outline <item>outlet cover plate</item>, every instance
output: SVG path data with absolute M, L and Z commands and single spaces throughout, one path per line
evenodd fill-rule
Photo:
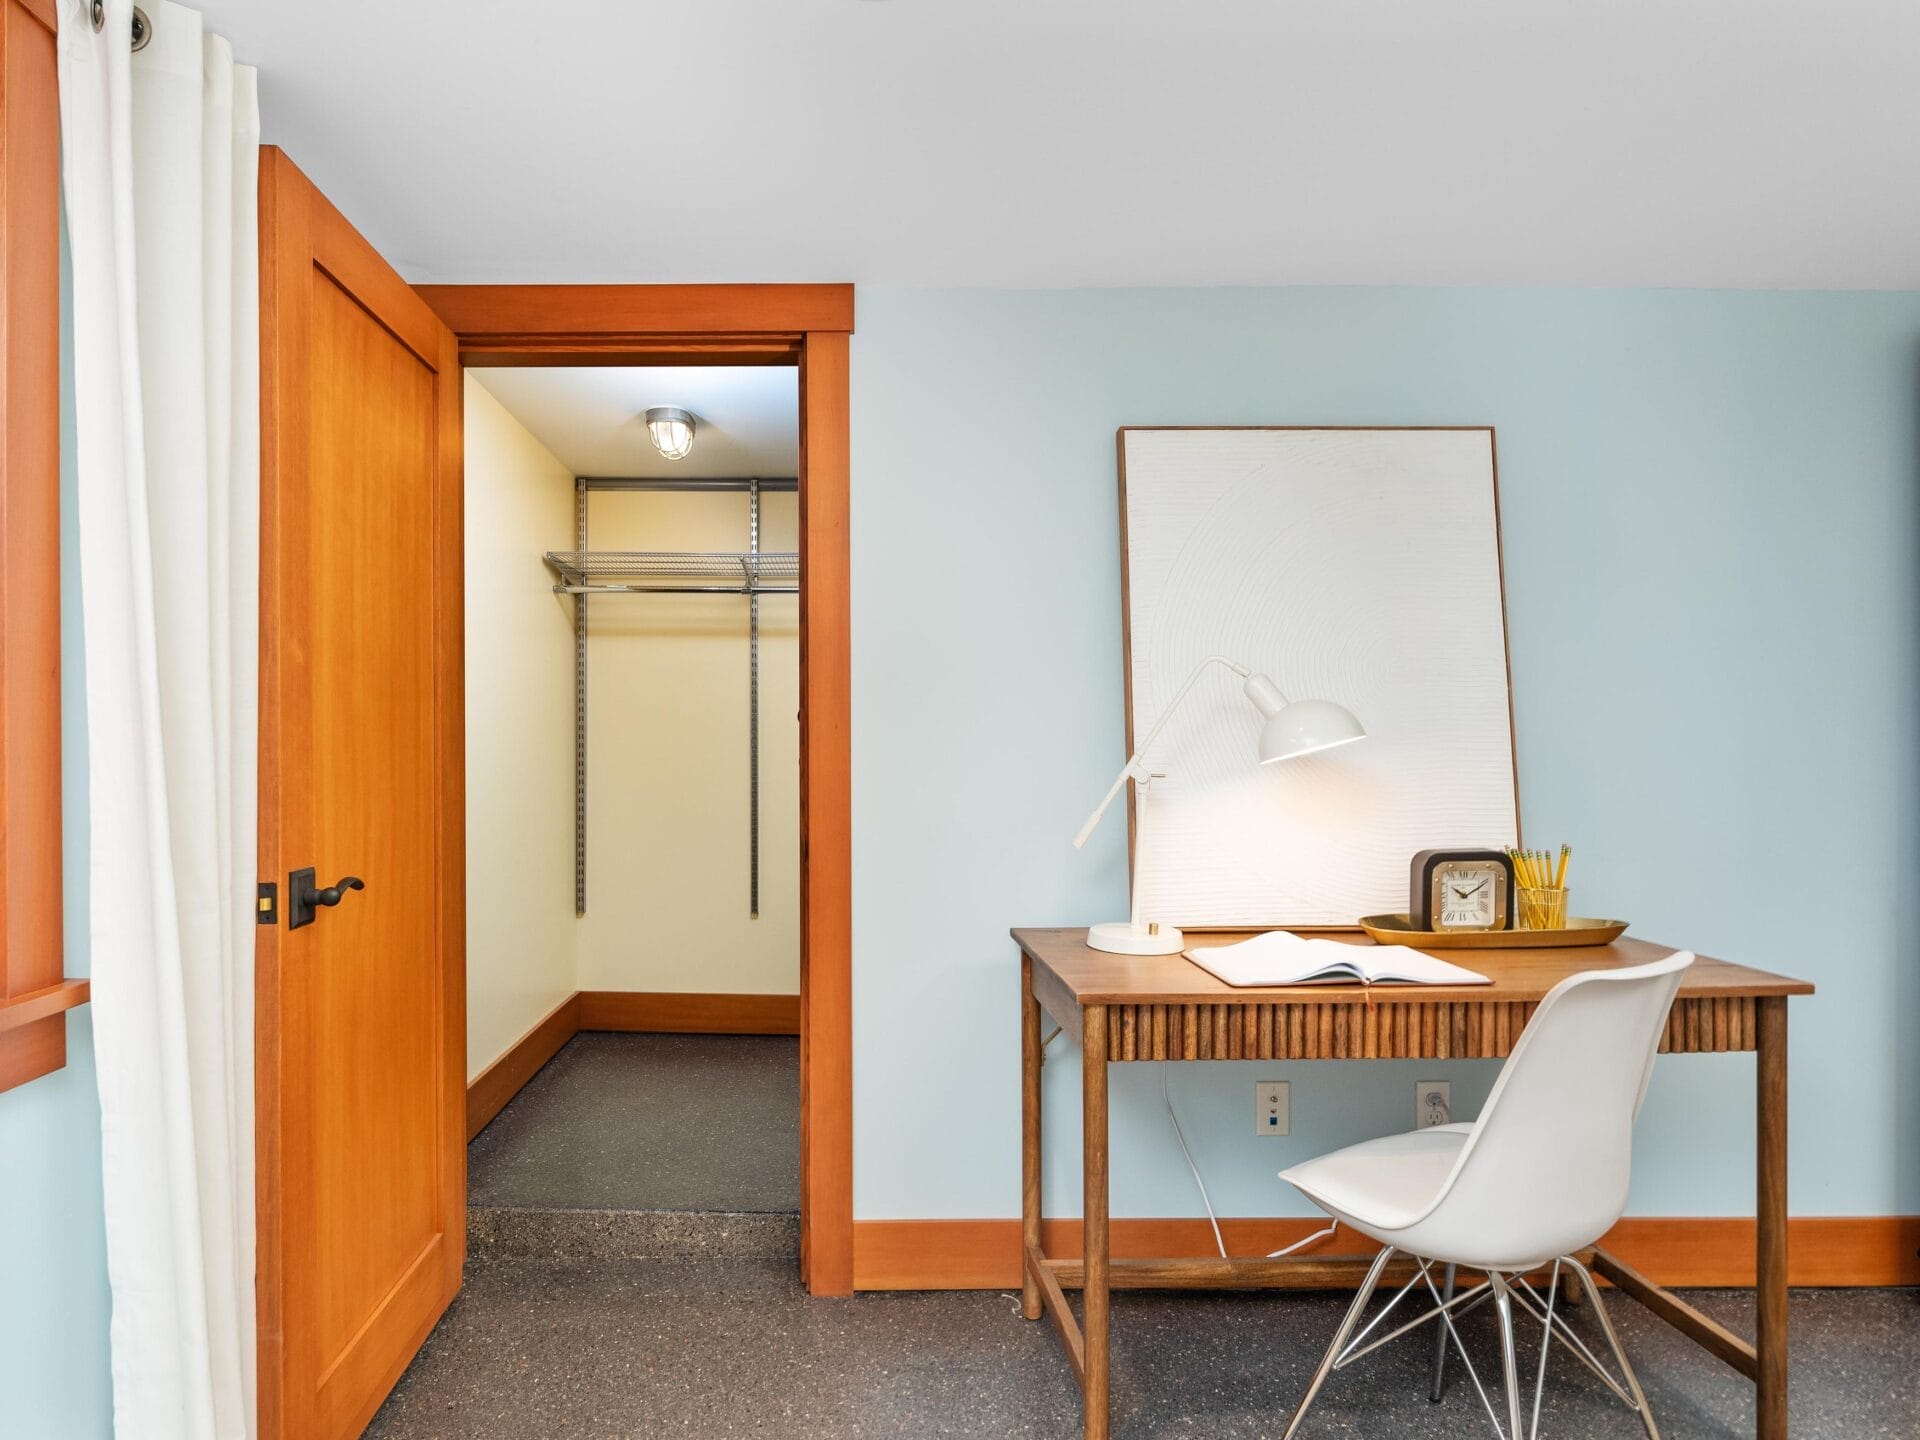
M 1449 1081 L 1417 1081 L 1416 1090 L 1416 1129 L 1424 1129 L 1452 1123 L 1451 1090 Z
M 1286 1136 L 1290 1130 L 1290 1102 L 1289 1081 L 1262 1081 L 1256 1083 L 1256 1134 L 1263 1136 Z

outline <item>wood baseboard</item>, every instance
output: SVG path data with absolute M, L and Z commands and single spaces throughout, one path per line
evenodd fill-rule
M 576 991 L 550 1012 L 471 1082 L 467 1089 L 467 1138 L 470 1142 L 579 1030 L 580 996 Z
M 865 1220 L 854 1224 L 854 1285 L 857 1290 L 1011 1289 L 1020 1286 L 1020 1222 L 1016 1219 L 986 1220 Z M 1920 1286 L 1920 1216 L 1891 1217 L 1797 1217 L 1789 1223 L 1790 1284 L 1797 1286 Z M 1602 1243 L 1606 1248 L 1663 1286 L 1744 1287 L 1754 1284 L 1755 1222 L 1750 1218 L 1631 1218 L 1623 1219 Z M 1112 1256 L 1131 1259 L 1214 1254 L 1213 1236 L 1205 1219 L 1117 1219 L 1112 1222 Z M 1220 1222 L 1230 1253 L 1260 1256 L 1296 1242 L 1325 1224 L 1312 1219 L 1233 1219 Z M 1077 1220 L 1047 1221 L 1043 1236 L 1047 1252 L 1058 1259 L 1080 1255 L 1081 1227 Z M 1330 1242 L 1331 1253 L 1364 1254 L 1375 1247 L 1343 1235 Z
M 601 1031 L 769 1035 L 799 1035 L 800 1011 L 798 995 L 581 991 L 580 1029 Z
M 467 1137 L 470 1142 L 574 1035 L 586 1031 L 771 1035 L 799 1035 L 799 997 L 782 995 L 583 991 L 568 997 L 469 1083 L 467 1090 Z

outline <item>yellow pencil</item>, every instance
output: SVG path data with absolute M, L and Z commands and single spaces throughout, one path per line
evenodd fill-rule
M 1567 871 L 1570 855 L 1570 845 L 1562 844 L 1555 883 L 1555 888 L 1565 888 Z

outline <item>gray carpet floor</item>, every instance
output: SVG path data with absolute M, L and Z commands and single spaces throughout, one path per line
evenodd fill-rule
M 472 1206 L 602 1210 L 796 1213 L 798 1209 L 798 1040 L 786 1037 L 583 1033 L 572 1039 L 469 1146 L 469 1201 Z
M 495 1437 L 818 1437 L 822 1440 L 915 1440 L 920 1437 L 1056 1440 L 1079 1435 L 1078 1396 L 1050 1325 L 1021 1320 L 1016 1297 L 997 1292 L 871 1295 L 833 1302 L 804 1296 L 790 1262 L 574 1262 L 499 1260 L 470 1266 L 466 1288 L 366 1433 L 389 1440 L 491 1440 Z M 1339 1295 L 1120 1294 L 1115 1296 L 1115 1439 L 1276 1437 L 1341 1313 Z M 1792 1298 L 1792 1434 L 1799 1440 L 1871 1440 L 1920 1434 L 1920 1291 L 1797 1291 Z M 1425 1400 L 1428 1345 L 1397 1342 L 1333 1378 L 1305 1428 L 1305 1437 L 1481 1437 L 1493 1434 L 1460 1368 L 1440 1406 Z M 1751 1387 L 1622 1297 L 1611 1307 L 1668 1440 L 1741 1440 L 1752 1435 Z M 1564 1354 L 1550 1371 L 1541 1434 L 1571 1440 L 1634 1440 L 1639 1423 Z M 1701 1291 L 1705 1306 L 1729 1324 L 1748 1324 L 1749 1296 Z M 1470 1345 L 1490 1375 L 1491 1316 L 1483 1310 L 1462 1322 Z
M 1017 1296 L 1000 1292 L 874 1295 L 815 1301 L 800 1289 L 790 1235 L 755 1232 L 797 1209 L 797 1048 L 791 1039 L 584 1034 L 574 1039 L 469 1148 L 471 1197 L 483 1225 L 519 1227 L 508 1241 L 476 1244 L 463 1291 L 365 1433 L 386 1440 L 608 1440 L 613 1437 L 816 1437 L 820 1440 L 1058 1440 L 1080 1434 L 1079 1398 L 1051 1326 L 1020 1319 Z M 1336 1294 L 1115 1294 L 1113 1415 L 1115 1440 L 1231 1440 L 1280 1434 L 1348 1300 Z M 1792 1433 L 1796 1440 L 1870 1440 L 1920 1437 L 1920 1291 L 1825 1290 L 1792 1295 Z M 1430 1345 L 1423 1335 L 1392 1345 L 1333 1377 L 1305 1428 L 1305 1437 L 1484 1437 L 1494 1433 L 1460 1365 L 1441 1405 L 1426 1401 Z M 1744 1440 L 1752 1435 L 1752 1388 L 1622 1296 L 1611 1306 L 1667 1440 Z M 1541 1435 L 1576 1440 L 1634 1440 L 1641 1427 L 1592 1377 L 1561 1353 L 1549 1373 Z M 1751 1333 L 1749 1293 L 1698 1292 L 1694 1299 L 1723 1322 Z M 1484 1308 L 1462 1323 L 1483 1375 L 1495 1375 L 1493 1318 Z M 1523 1364 L 1538 1354 L 1524 1330 Z

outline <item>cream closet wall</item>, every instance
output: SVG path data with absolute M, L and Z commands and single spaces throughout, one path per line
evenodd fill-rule
M 570 603 L 551 593 L 552 579 L 541 557 L 549 536 L 570 537 L 574 523 L 573 476 L 469 372 L 465 382 L 465 463 L 468 992 L 468 1078 L 474 1077 L 578 987 L 573 899 L 573 629 Z
M 798 596 L 762 595 L 760 602 L 760 915 L 749 916 L 749 724 L 748 601 L 744 596 L 596 595 L 589 602 L 587 915 L 579 923 L 579 987 L 588 990 L 797 994 L 799 989 Z M 594 550 L 744 550 L 748 531 L 748 496 L 741 494 L 595 492 L 589 496 L 589 542 Z M 761 497 L 761 549 L 797 550 L 797 497 L 789 493 Z
M 575 990 L 797 994 L 799 986 L 798 596 L 760 597 L 760 917 L 748 912 L 748 603 L 744 596 L 596 595 L 589 600 L 588 915 L 575 919 L 573 882 L 573 602 L 557 594 L 541 553 L 574 545 L 574 476 L 470 373 L 466 381 L 468 956 L 468 1076 L 474 1078 Z M 749 497 L 741 494 L 595 492 L 589 499 L 592 549 L 745 550 Z M 797 496 L 771 493 L 761 498 L 761 549 L 797 549 Z

